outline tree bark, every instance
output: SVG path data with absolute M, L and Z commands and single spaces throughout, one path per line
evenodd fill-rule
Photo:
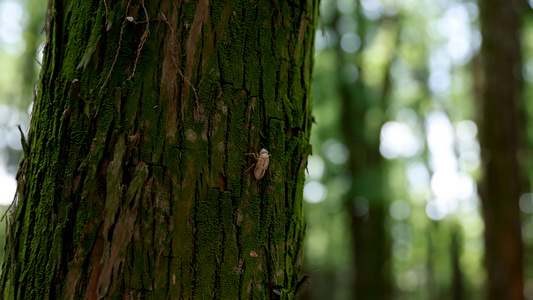
M 480 108 L 479 127 L 483 177 L 479 187 L 485 224 L 485 263 L 488 275 L 486 299 L 524 299 L 522 258 L 523 252 L 519 204 L 519 199 L 524 180 L 520 174 L 517 157 L 522 130 L 519 111 L 522 87 L 516 70 L 520 70 L 520 44 L 519 35 L 520 17 L 515 1 L 493 0 L 484 0 L 479 2 L 480 8 L 481 31 L 483 40 L 480 54 L 481 58 L 482 73 L 474 79 L 478 82 L 478 94 Z
M 158 1 L 68 1 L 50 1 L 46 28 L 47 40 L 40 81 L 28 138 L 28 148 L 18 174 L 18 201 L 11 217 L 0 287 L 3 299 L 134 299 L 181 299 L 292 298 L 296 292 L 305 232 L 302 215 L 302 194 L 311 123 L 310 106 L 310 89 L 317 1 Z M 257 152 L 265 147 L 272 156 L 265 176 L 257 181 L 251 172 L 243 173 L 255 161 L 245 153 Z

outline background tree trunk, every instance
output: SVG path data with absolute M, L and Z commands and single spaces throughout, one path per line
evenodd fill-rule
M 380 153 L 380 130 L 385 121 L 385 107 L 389 97 L 390 85 L 389 70 L 394 56 L 393 49 L 385 68 L 384 77 L 381 81 L 381 91 L 372 91 L 363 80 L 365 69 L 363 57 L 369 31 L 374 29 L 370 21 L 363 16 L 361 2 L 357 0 L 357 7 L 355 13 L 357 24 L 357 34 L 361 41 L 361 47 L 353 54 L 349 54 L 337 46 L 338 68 L 340 73 L 349 62 L 355 63 L 360 73 L 354 83 L 348 83 L 344 80 L 340 80 L 338 89 L 341 97 L 341 122 L 340 127 L 344 141 L 350 153 L 347 163 L 347 170 L 353 179 L 351 187 L 344 199 L 344 206 L 351 220 L 349 225 L 352 242 L 353 256 L 353 267 L 355 274 L 353 282 L 353 293 L 356 299 L 392 299 L 391 252 L 391 245 L 390 236 L 385 227 L 385 221 L 389 211 L 388 207 L 389 203 L 384 160 Z M 395 30 L 398 26 L 395 20 L 381 20 L 380 26 L 389 26 Z M 374 124 L 370 125 L 369 119 L 370 111 L 374 112 Z
M 519 139 L 522 133 L 519 110 L 521 105 L 520 54 L 520 43 L 519 36 L 520 16 L 515 1 L 493 0 L 484 0 L 479 2 L 480 10 L 481 31 L 483 40 L 480 54 L 483 73 L 477 75 L 475 79 L 478 83 L 478 95 L 480 108 L 479 127 L 483 177 L 479 187 L 482 203 L 485 226 L 485 262 L 488 274 L 487 289 L 487 299 L 524 299 L 522 259 L 523 251 L 522 245 L 519 200 L 524 180 L 520 175 L 517 157 L 519 146 Z
M 75 299 L 118 298 L 179 299 L 291 298 L 296 291 L 303 246 L 302 194 L 310 128 L 310 87 L 317 2 L 219 1 L 211 3 L 207 0 L 185 2 L 165 1 L 57 1 L 50 1 L 47 25 L 47 41 L 39 87 L 28 138 L 29 145 L 18 175 L 18 202 L 11 218 L 1 281 L 1 293 L 5 299 L 33 299 L 52 298 Z M 251 172 L 242 173 L 255 161 L 244 154 L 258 152 L 262 147 L 270 151 L 270 165 L 264 178 L 257 181 Z

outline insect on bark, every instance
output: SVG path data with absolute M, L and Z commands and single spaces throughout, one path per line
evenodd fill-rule
M 247 153 L 247 155 L 253 155 L 256 160 L 256 162 L 245 171 L 245 173 L 247 172 L 255 166 L 254 173 L 254 177 L 258 180 L 259 180 L 264 177 L 266 171 L 269 165 L 269 155 L 267 150 L 263 148 L 258 155 L 255 153 Z

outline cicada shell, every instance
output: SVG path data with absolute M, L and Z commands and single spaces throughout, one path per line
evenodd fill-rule
M 262 149 L 257 159 L 254 171 L 254 177 L 255 177 L 257 181 L 264 177 L 265 173 L 268 168 L 269 164 L 269 155 L 267 150 L 266 149 Z
M 255 153 L 248 153 L 248 155 L 253 155 L 256 160 L 256 162 L 249 168 L 244 172 L 246 172 L 255 166 L 254 172 L 254 176 L 256 180 L 259 180 L 264 177 L 265 173 L 268 168 L 269 164 L 269 155 L 267 150 L 263 148 L 258 155 Z

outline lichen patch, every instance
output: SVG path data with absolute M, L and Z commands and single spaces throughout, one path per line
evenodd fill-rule
M 187 139 L 188 140 L 192 142 L 195 142 L 197 139 L 197 135 L 192 129 L 188 129 L 185 134 L 185 135 Z

